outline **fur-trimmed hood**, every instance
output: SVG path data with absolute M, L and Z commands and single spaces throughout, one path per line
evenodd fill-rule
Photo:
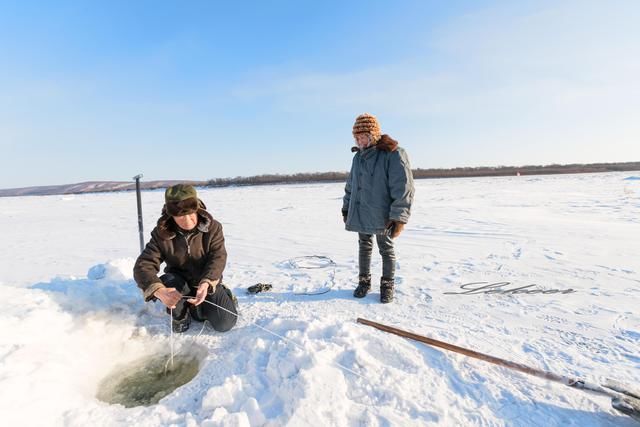
M 157 223 L 157 229 L 159 237 L 166 240 L 173 239 L 176 235 L 176 225 L 171 216 L 167 213 L 166 204 L 162 209 L 162 214 Z M 205 204 L 198 198 L 198 208 L 197 212 L 198 218 L 198 224 L 195 229 L 203 233 L 208 232 L 213 222 L 213 218 L 211 214 L 207 212 Z
M 373 146 L 378 150 L 388 152 L 392 152 L 397 150 L 399 143 L 387 134 L 383 134 L 378 142 Z M 360 147 L 355 146 L 350 149 L 353 153 L 360 151 Z

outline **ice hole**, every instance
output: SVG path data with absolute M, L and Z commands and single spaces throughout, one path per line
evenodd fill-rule
M 170 353 L 153 354 L 136 360 L 128 364 L 119 366 L 112 371 L 100 382 L 96 397 L 100 400 L 112 404 L 120 404 L 128 408 L 139 406 L 149 406 L 155 404 L 181 386 L 191 381 L 199 371 L 201 362 L 206 352 L 192 345 L 189 350 L 180 351 L 174 355 L 172 364 Z

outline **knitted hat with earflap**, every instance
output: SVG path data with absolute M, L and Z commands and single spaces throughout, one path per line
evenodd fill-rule
M 380 140 L 381 136 L 381 131 L 379 123 L 377 119 L 374 115 L 367 113 L 363 113 L 357 117 L 355 122 L 353 126 L 353 135 L 364 133 L 369 133 L 373 138 L 372 144 L 376 144 Z

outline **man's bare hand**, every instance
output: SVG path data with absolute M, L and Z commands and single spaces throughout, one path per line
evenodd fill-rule
M 186 301 L 196 306 L 201 304 L 205 300 L 210 284 L 211 283 L 207 281 L 202 281 L 199 286 L 195 298 L 191 298 Z M 213 284 L 214 289 L 218 282 L 218 281 L 217 279 Z
M 175 308 L 177 303 L 181 300 L 182 296 L 181 293 L 174 288 L 161 288 L 154 293 L 155 297 L 161 300 L 164 305 L 171 309 Z

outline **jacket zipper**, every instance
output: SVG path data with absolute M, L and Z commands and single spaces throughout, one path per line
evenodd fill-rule
M 179 233 L 184 239 L 186 243 L 187 249 L 187 253 L 189 257 L 191 256 L 190 247 L 190 242 L 188 236 L 180 232 Z

